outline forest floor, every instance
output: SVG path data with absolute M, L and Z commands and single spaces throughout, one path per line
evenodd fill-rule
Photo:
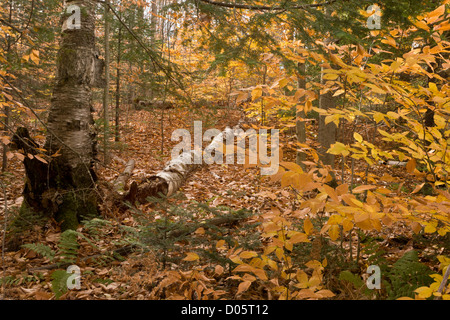
M 221 257 L 213 257 L 205 262 L 185 258 L 192 250 L 202 248 L 206 252 L 223 237 L 232 241 L 243 241 L 250 249 L 258 240 L 252 238 L 265 216 L 276 212 L 294 221 L 305 218 L 305 211 L 295 193 L 289 188 L 281 188 L 279 183 L 260 176 L 258 168 L 247 168 L 242 165 L 214 164 L 201 168 L 190 176 L 179 192 L 181 196 L 166 200 L 171 209 L 160 203 L 148 203 L 132 209 L 122 210 L 107 203 L 101 204 L 101 222 L 98 226 L 84 225 L 79 228 L 78 246 L 74 262 L 82 271 L 80 289 L 61 292 L 60 299 L 170 299 L 205 297 L 212 299 L 269 299 L 273 298 L 264 287 L 257 286 L 236 297 L 239 284 Z M 163 138 L 161 132 L 161 111 L 130 111 L 126 123 L 122 129 L 120 142 L 111 143 L 112 162 L 107 166 L 102 165 L 100 160 L 97 168 L 100 179 L 112 182 L 123 169 L 128 160 L 134 159 L 136 163 L 131 180 L 140 181 L 162 169 L 170 158 L 170 151 L 178 141 L 171 141 L 171 133 L 176 129 L 187 129 L 191 131 L 194 119 L 202 121 L 203 129 L 212 128 L 222 130 L 227 126 L 234 126 L 243 116 L 243 112 L 229 109 L 211 109 L 201 108 L 190 110 L 186 109 L 164 111 Z M 411 231 L 395 225 L 373 235 L 372 239 L 357 239 L 356 233 L 352 239 L 345 239 L 327 248 L 319 244 L 319 251 L 327 251 L 329 268 L 334 268 L 327 276 L 327 288 L 334 292 L 337 299 L 365 299 L 361 291 L 353 290 L 339 282 L 337 275 L 344 269 L 359 270 L 375 252 L 381 255 L 380 260 L 395 261 L 410 249 L 420 250 L 421 261 L 436 270 L 434 257 L 450 250 L 448 243 L 436 242 L 430 245 L 432 239 L 414 237 Z M 28 248 L 2 252 L 2 261 L 0 293 L 5 299 L 55 299 L 55 269 L 59 268 L 53 265 L 61 252 L 61 234 L 58 224 L 50 219 L 43 226 L 33 225 L 22 236 L 24 243 L 45 245 L 52 249 L 56 259 L 45 257 Z M 214 218 L 214 209 L 234 214 L 244 208 L 252 213 L 243 220 L 214 230 L 200 227 L 178 239 L 164 242 L 135 251 L 120 258 L 106 259 L 108 253 L 132 242 L 135 229 L 145 233 L 145 226 L 153 225 L 150 231 L 167 227 L 166 222 L 187 224 Z M 11 158 L 6 179 L 6 193 L 9 222 L 20 206 L 25 171 L 19 159 Z M 393 192 L 408 192 L 413 186 L 413 181 L 406 176 L 403 168 L 387 168 L 381 165 L 370 168 L 370 174 L 383 175 L 383 169 L 397 180 L 386 182 Z M 305 261 L 318 257 L 313 248 L 302 253 Z M 356 164 L 357 179 L 363 179 L 366 166 Z M 286 148 L 283 161 L 293 161 L 295 153 Z M 285 144 L 293 138 L 283 134 Z M 5 224 L 5 213 L 2 209 L 1 222 Z M 174 207 L 183 213 L 176 217 Z M 342 252 L 332 251 L 341 246 Z M 346 261 L 344 265 L 338 265 L 338 261 Z M 3 194 L 0 205 L 4 208 Z M 315 129 L 311 127 L 311 137 Z M 357 255 L 360 260 L 355 263 Z

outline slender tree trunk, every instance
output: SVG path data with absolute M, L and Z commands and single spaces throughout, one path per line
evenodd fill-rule
M 306 143 L 306 125 L 304 120 L 300 120 L 306 117 L 305 111 L 301 110 L 296 112 L 296 133 L 298 142 L 304 144 Z M 304 63 L 298 63 L 298 89 L 306 89 L 306 62 Z M 302 162 L 306 160 L 306 153 L 298 151 L 296 158 L 296 163 L 304 169 L 306 168 L 305 164 Z
M 120 139 L 120 132 L 119 128 L 120 122 L 120 67 L 121 57 L 122 25 L 119 26 L 118 35 L 118 39 L 117 60 L 117 65 L 116 86 L 116 97 L 115 118 L 115 140 L 117 143 Z
M 327 151 L 330 147 L 330 146 L 336 142 L 336 125 L 332 122 L 328 124 L 325 124 L 325 120 L 326 116 L 319 115 L 318 131 L 318 141 L 320 145 L 319 152 L 319 158 L 323 163 L 325 165 L 329 165 L 333 167 L 334 161 L 334 155 L 327 153 Z M 319 101 L 319 107 L 326 110 L 331 108 L 335 108 L 336 102 L 332 91 L 328 91 L 328 92 L 320 94 Z M 322 66 L 321 71 L 321 84 L 325 86 L 326 81 L 323 77 L 323 72 L 324 68 Z M 332 39 L 328 38 L 324 40 L 325 45 L 329 44 Z M 326 8 L 326 14 L 330 15 L 331 13 L 329 8 Z
M 152 33 L 151 40 L 152 45 L 155 43 L 157 30 L 157 0 L 152 0 L 151 5 L 151 29 Z
M 104 17 L 105 21 L 105 33 L 104 37 L 105 55 L 105 85 L 103 99 L 104 121 L 104 139 L 103 143 L 104 151 L 104 163 L 107 164 L 109 163 L 109 117 L 109 86 L 110 78 L 109 67 L 110 61 L 109 38 L 110 29 L 109 14 L 109 0 L 105 0 L 105 13 Z
M 8 161 L 7 157 L 8 147 L 6 144 L 1 144 L 3 145 L 2 160 L 2 167 L 1 171 L 4 172 L 6 171 Z M 9 124 L 10 116 L 10 110 L 9 106 L 5 104 L 4 111 L 5 117 L 4 122 L 5 126 L 4 130 L 7 132 Z M 6 57 L 8 65 L 10 61 L 11 39 L 9 36 L 7 39 Z M 12 21 L 13 1 L 11 0 L 9 4 L 9 14 L 8 21 L 10 25 Z

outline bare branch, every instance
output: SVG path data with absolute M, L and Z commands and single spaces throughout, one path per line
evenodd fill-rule
M 234 8 L 252 10 L 269 11 L 290 10 L 294 10 L 310 8 L 315 8 L 324 6 L 329 5 L 337 1 L 336 0 L 332 0 L 321 3 L 313 4 L 306 4 L 291 6 L 287 6 L 283 7 L 279 6 L 272 6 L 254 5 L 244 4 L 230 3 L 218 2 L 210 0 L 199 0 L 199 1 L 213 5 L 229 8 Z

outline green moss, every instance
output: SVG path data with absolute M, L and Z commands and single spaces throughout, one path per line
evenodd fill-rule
M 75 230 L 78 226 L 79 223 L 77 215 L 79 205 L 79 201 L 73 192 L 69 192 L 63 196 L 62 200 L 63 200 L 59 207 L 55 218 L 61 224 L 61 228 L 63 231 L 66 230 L 71 229 Z
M 37 212 L 24 200 L 17 214 L 13 216 L 10 224 L 8 230 L 14 233 L 21 233 L 26 230 L 27 230 L 36 225 L 43 225 L 47 218 L 43 212 Z
M 97 207 L 97 200 L 92 191 L 91 194 L 83 194 L 79 192 L 72 191 L 67 193 L 63 197 L 62 202 L 59 206 L 58 211 L 56 215 L 56 220 L 61 223 L 61 227 L 62 231 L 70 229 L 75 230 L 78 226 L 80 221 L 85 220 L 91 219 L 98 216 Z

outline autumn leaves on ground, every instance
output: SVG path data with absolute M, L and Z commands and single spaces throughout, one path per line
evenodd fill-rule
M 419 252 L 425 271 L 432 271 L 425 266 L 435 267 L 433 258 L 445 251 L 444 241 L 433 235 L 414 235 L 413 231 L 403 224 L 395 224 L 385 216 L 379 221 L 372 218 L 372 223 L 383 223 L 383 228 L 367 232 L 347 232 L 354 227 L 351 221 L 342 221 L 343 236 L 329 237 L 327 228 L 338 224 L 330 224 L 329 214 L 322 210 L 327 196 L 324 192 L 319 199 L 322 204 L 313 201 L 318 194 L 319 190 L 311 190 L 307 197 L 300 199 L 292 187 L 281 188 L 276 178 L 260 177 L 258 168 L 247 168 L 243 165 L 207 165 L 192 175 L 177 197 L 124 210 L 105 205 L 102 209 L 102 216 L 79 227 L 72 241 L 66 233 L 64 242 L 58 225 L 54 220 L 32 227 L 22 235 L 28 245 L 17 251 L 5 253 L 2 285 L 4 297 L 16 299 L 257 299 L 299 298 L 369 299 L 386 292 L 372 292 L 366 288 L 362 276 L 368 264 L 393 264 L 413 249 Z M 123 139 L 114 148 L 110 167 L 99 166 L 101 178 L 112 182 L 123 169 L 125 163 L 131 159 L 138 159 L 132 178 L 138 180 L 161 169 L 168 160 L 167 151 L 175 145 L 168 134 L 176 128 L 188 127 L 192 120 L 204 121 L 208 116 L 214 119 L 210 125 L 218 128 L 238 122 L 243 113 L 227 109 L 210 110 L 202 107 L 193 111 L 181 110 L 165 113 L 167 124 L 163 146 L 166 152 L 161 153 L 161 133 L 158 124 L 160 112 L 132 111 L 122 133 Z M 405 168 L 387 169 L 384 165 L 373 169 L 373 175 L 398 176 L 379 192 L 401 194 L 400 185 L 406 178 Z M 17 199 L 10 209 L 13 214 L 20 202 L 23 168 L 15 157 L 10 164 L 14 173 L 10 178 L 9 199 Z M 81 268 L 82 272 L 80 290 L 65 290 L 67 260 Z M 344 183 L 334 189 L 324 184 L 330 201 L 336 204 L 348 196 L 348 184 Z M 223 225 L 209 225 L 208 221 L 219 216 L 231 216 L 239 218 Z M 123 256 L 112 253 L 131 244 L 138 244 L 135 249 Z M 400 282 L 396 293 L 408 292 Z M 288 159 L 296 157 L 293 151 L 283 155 Z M 185 230 L 171 238 L 170 234 L 177 230 Z M 368 188 L 362 187 L 353 191 L 358 194 Z M 414 262 L 420 266 L 413 258 L 408 268 L 414 269 Z M 284 163 L 288 167 L 298 170 L 293 163 Z M 399 274 L 404 277 L 411 276 L 400 269 Z M 361 224 L 361 230 L 374 229 Z M 58 270 L 63 270 L 64 275 L 58 278 Z M 368 203 L 377 201 L 369 195 Z M 355 171 L 363 173 L 364 167 Z M 394 182 L 400 187 L 392 188 Z
M 386 1 L 379 30 L 366 29 L 366 20 L 373 15 L 357 1 L 314 3 L 285 8 L 270 0 L 271 8 L 257 4 L 239 6 L 212 1 L 186 1 L 181 4 L 164 1 L 110 1 L 114 14 L 107 29 L 93 14 L 107 15 L 106 7 L 89 3 L 90 27 L 84 26 L 91 52 L 85 55 L 74 30 L 59 28 L 59 13 L 66 8 L 49 0 L 47 27 L 20 33 L 14 23 L 22 20 L 32 25 L 45 9 L 33 13 L 37 16 L 13 15 L 14 2 L 25 13 L 29 2 L 10 1 L 9 9 L 1 9 L 2 39 L 9 46 L 0 52 L 0 60 L 6 64 L 0 71 L 0 96 L 4 171 L 1 175 L 2 268 L 0 272 L 0 293 L 3 299 L 189 299 L 226 300 L 355 299 L 450 299 L 448 280 L 450 257 L 450 197 L 449 188 L 450 152 L 449 22 L 448 1 L 423 1 L 413 9 L 407 1 Z M 87 217 L 74 229 L 63 230 L 56 217 L 37 215 L 24 204 L 23 187 L 29 187 L 24 162 L 51 163 L 64 155 L 43 148 L 45 141 L 53 141 L 46 119 L 51 117 L 53 128 L 62 128 L 67 143 L 81 131 L 98 144 L 95 157 L 87 161 L 98 178 L 94 188 L 86 188 L 98 197 L 99 216 Z M 206 163 L 191 173 L 174 195 L 150 197 L 144 203 L 123 201 L 122 195 L 165 168 L 178 141 L 171 139 L 173 131 L 184 128 L 194 135 L 194 121 L 201 121 L 203 130 L 239 127 L 274 142 L 276 137 L 270 129 L 279 130 L 279 148 L 270 150 L 279 154 L 279 167 L 274 175 L 261 175 L 265 162 L 250 163 L 249 136 L 244 163 Z M 103 57 L 94 52 L 94 41 L 108 59 L 109 69 L 117 71 L 105 87 L 104 97 L 116 96 L 114 109 L 95 87 L 85 60 L 97 67 Z M 92 94 L 93 123 L 64 118 L 64 110 L 50 117 L 62 100 L 91 114 L 87 93 Z M 26 127 L 35 142 L 29 152 L 14 146 L 13 135 L 19 127 Z M 41 197 L 49 211 L 58 212 L 65 194 L 57 187 Z M 122 194 L 112 187 L 132 159 L 136 162 Z M 67 64 L 56 56 L 60 34 L 63 45 L 76 47 L 63 52 L 74 60 Z M 95 38 L 107 39 L 110 26 L 112 53 Z M 81 92 L 79 100 L 54 98 Z M 54 71 L 58 68 L 57 87 L 53 88 Z M 261 156 L 263 143 L 253 146 Z M 226 147 L 214 151 L 230 155 Z

